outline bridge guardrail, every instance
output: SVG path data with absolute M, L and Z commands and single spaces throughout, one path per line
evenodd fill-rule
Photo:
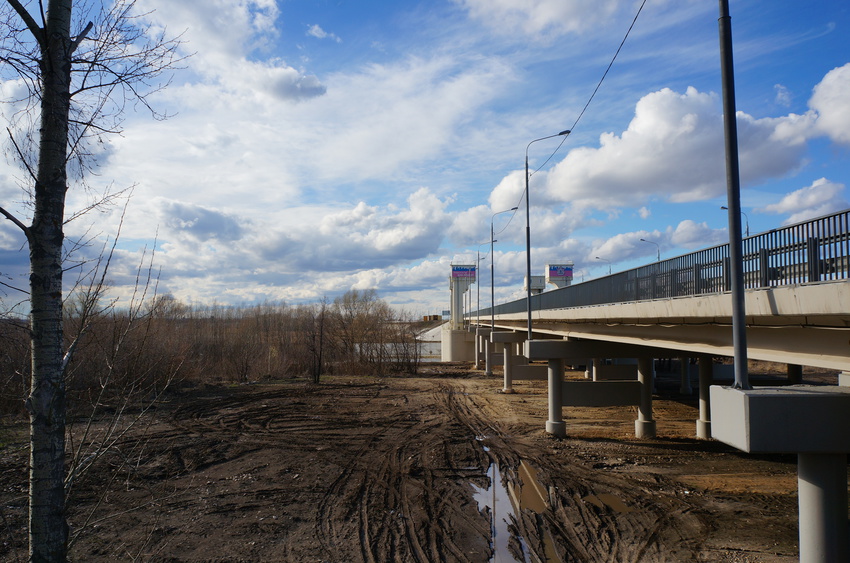
M 743 240 L 744 283 L 747 289 L 846 279 L 850 276 L 850 209 L 750 236 Z M 563 288 L 532 296 L 532 310 L 576 307 L 717 293 L 730 290 L 729 245 L 723 244 Z M 526 299 L 494 306 L 494 314 L 526 312 Z M 477 315 L 490 317 L 490 308 L 466 314 L 468 318 Z

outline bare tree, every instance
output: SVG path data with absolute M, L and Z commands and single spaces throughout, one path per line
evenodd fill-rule
M 30 267 L 30 326 L 32 345 L 32 372 L 30 392 L 26 405 L 30 415 L 30 507 L 29 528 L 31 561 L 66 561 L 69 533 L 65 513 L 65 372 L 72 350 L 67 355 L 63 345 L 63 250 L 65 222 L 77 218 L 82 210 L 66 216 L 65 202 L 70 168 L 82 179 L 91 160 L 93 140 L 105 133 L 119 132 L 122 115 L 129 102 L 150 108 L 145 97 L 165 85 L 158 77 L 177 63 L 179 40 L 167 40 L 164 35 L 150 36 L 131 0 L 117 0 L 106 5 L 94 1 L 76 6 L 73 0 L 50 0 L 28 3 L 17 0 L 6 0 L 0 16 L 0 61 L 4 75 L 14 74 L 26 85 L 29 94 L 21 114 L 38 125 L 38 135 L 31 129 L 16 134 L 9 128 L 11 142 L 27 174 L 23 187 L 32 197 L 31 223 L 0 206 L 0 213 L 22 230 L 28 244 Z

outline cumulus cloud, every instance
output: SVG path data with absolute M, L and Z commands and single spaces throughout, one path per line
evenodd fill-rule
M 818 113 L 818 129 L 835 141 L 844 144 L 850 144 L 850 100 L 848 100 L 848 91 L 850 91 L 850 63 L 831 70 L 815 88 L 809 102 L 810 107 Z
M 803 221 L 844 209 L 848 207 L 848 201 L 841 195 L 845 188 L 844 184 L 832 182 L 824 178 L 820 178 L 808 186 L 787 194 L 777 203 L 768 205 L 758 210 L 765 213 L 782 214 L 789 214 L 782 224 L 791 224 Z
M 424 258 L 438 249 L 450 220 L 445 211 L 446 204 L 427 189 L 423 188 L 408 196 L 406 208 L 371 206 L 362 201 L 350 209 L 327 214 L 317 225 L 306 225 L 273 233 L 261 243 L 261 252 L 266 260 L 280 262 L 282 268 L 292 271 L 323 270 L 332 271 L 351 270 L 360 271 Z
M 722 115 L 716 95 L 689 88 L 682 94 L 666 88 L 645 96 L 636 104 L 635 115 L 623 134 L 606 133 L 600 136 L 599 148 L 584 147 L 573 150 L 545 176 L 545 192 L 548 202 L 569 202 L 575 206 L 600 209 L 610 209 L 641 205 L 653 197 L 679 202 L 702 200 L 722 194 L 725 189 L 725 166 L 723 144 Z M 738 120 L 742 183 L 752 185 L 773 177 L 779 177 L 801 166 L 805 152 L 806 135 L 811 130 L 814 118 L 811 114 L 758 119 L 739 111 Z M 517 180 L 511 175 L 494 192 L 506 192 Z

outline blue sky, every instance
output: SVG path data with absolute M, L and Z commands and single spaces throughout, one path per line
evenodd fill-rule
M 162 123 L 143 113 L 127 115 L 122 136 L 108 138 L 98 157 L 98 175 L 88 182 L 95 188 L 134 186 L 110 279 L 116 295 L 125 300 L 143 249 L 157 241 L 155 264 L 161 269 L 159 289 L 189 303 L 313 302 L 353 289 L 375 288 L 385 300 L 418 316 L 448 308 L 450 263 L 474 263 L 479 245 L 488 241 L 492 215 L 521 203 L 525 149 L 529 141 L 576 126 L 556 154 L 531 177 L 533 273 L 542 275 L 546 262 L 574 261 L 577 281 L 607 274 L 609 259 L 615 271 L 655 260 L 657 241 L 663 259 L 726 241 L 725 187 L 716 1 L 648 0 L 624 48 L 584 115 L 575 123 L 636 14 L 640 2 L 620 0 L 448 0 L 410 1 L 138 0 L 154 24 L 185 35 L 184 52 L 194 54 L 152 103 L 174 116 Z M 850 8 L 845 0 L 826 0 L 813 4 L 780 0 L 731 0 L 741 152 L 742 205 L 753 233 L 848 207 L 850 143 Z M 525 263 L 525 219 L 522 204 L 517 215 L 496 215 L 496 301 L 521 297 Z M 21 234 L 7 220 L 0 225 L 0 273 L 5 284 L 26 285 L 26 255 Z M 16 180 L 23 176 L 8 152 L 0 167 L 0 204 L 27 217 Z M 116 233 L 120 212 L 116 208 L 69 223 L 69 238 Z M 532 170 L 539 168 L 560 144 L 558 138 L 532 144 L 529 156 Z M 71 188 L 69 210 L 86 205 L 86 191 Z M 10 100 L 16 85 L 5 73 L 0 96 Z M 489 289 L 489 257 L 480 280 Z

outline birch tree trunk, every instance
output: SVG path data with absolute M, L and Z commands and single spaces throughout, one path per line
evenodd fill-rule
M 29 230 L 32 350 L 32 371 L 31 394 L 27 402 L 31 423 L 30 502 L 30 560 L 34 562 L 65 562 L 68 530 L 65 514 L 64 473 L 65 451 L 65 388 L 63 371 L 62 288 L 62 268 L 63 228 L 67 175 L 66 171 L 70 96 L 71 58 L 73 46 L 70 35 L 72 0 L 49 0 L 46 25 L 39 39 L 42 57 L 40 63 L 42 86 L 39 156 L 35 188 L 35 205 L 32 224 Z

